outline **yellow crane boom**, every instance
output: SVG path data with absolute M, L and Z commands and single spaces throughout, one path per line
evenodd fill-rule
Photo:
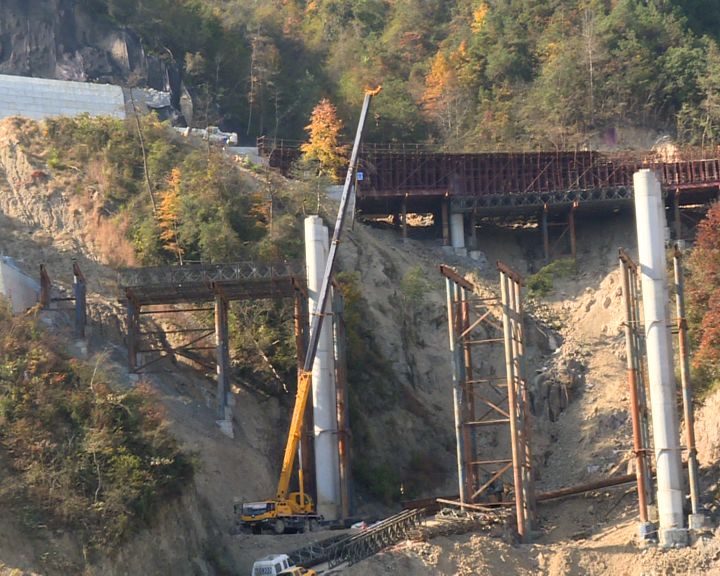
M 323 311 L 327 303 L 337 250 L 345 219 L 345 213 L 350 198 L 362 134 L 372 97 L 379 93 L 380 86 L 374 89 L 366 89 L 360 117 L 348 167 L 333 235 L 310 331 L 309 342 L 303 366 L 298 375 L 297 393 L 276 494 L 277 500 L 285 500 L 288 494 L 289 486 L 302 429 L 303 419 L 312 382 L 312 370 L 324 317 Z M 301 476 L 301 492 L 303 491 Z

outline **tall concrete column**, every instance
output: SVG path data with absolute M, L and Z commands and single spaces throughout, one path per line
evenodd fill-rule
M 666 219 L 660 185 L 652 170 L 644 169 L 634 173 L 634 189 L 640 271 L 641 275 L 649 384 L 657 475 L 657 497 L 659 521 L 659 538 L 661 547 L 670 547 L 687 544 L 687 532 L 683 526 L 683 491 L 677 403 L 676 398 L 677 389 L 672 363 L 673 355 L 668 317 L 668 291 L 664 237 Z
M 334 356 L 332 333 L 333 323 L 325 320 L 323 323 L 313 366 L 312 379 L 315 462 L 318 513 L 332 521 L 339 517 L 341 504 L 340 487 L 340 468 L 338 446 L 337 413 Z M 326 265 L 329 246 L 328 231 L 319 216 L 311 216 L 305 219 L 305 239 L 310 315 L 317 313 L 317 301 Z M 326 305 L 324 313 L 329 314 L 331 310 L 331 298 Z

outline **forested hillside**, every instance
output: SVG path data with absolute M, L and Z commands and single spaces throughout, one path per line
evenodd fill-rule
M 563 148 L 587 144 L 589 137 L 613 146 L 617 128 L 638 127 L 664 131 L 687 143 L 705 143 L 716 138 L 720 127 L 720 3 L 673 0 L 313 0 L 178 0 L 83 0 L 91 12 L 139 32 L 147 49 L 177 61 L 196 102 L 195 123 L 224 121 L 249 141 L 262 134 L 300 139 L 312 109 L 322 97 L 328 97 L 347 121 L 357 111 L 364 86 L 382 82 L 384 89 L 376 101 L 369 138 L 379 141 L 428 141 L 448 149 Z

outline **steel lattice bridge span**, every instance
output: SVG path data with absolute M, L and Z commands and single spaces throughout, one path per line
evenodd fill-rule
M 652 169 L 658 175 L 678 233 L 681 207 L 706 203 L 717 198 L 720 187 L 720 154 L 696 151 L 685 153 L 669 161 L 654 153 L 607 154 L 594 151 L 471 153 L 432 152 L 415 145 L 364 144 L 361 150 L 356 189 L 358 211 L 370 215 L 394 215 L 399 224 L 403 224 L 407 213 L 434 213 L 436 223 L 441 224 L 445 243 L 449 243 L 453 224 L 465 222 L 465 228 L 484 217 L 535 217 L 542 222 L 546 257 L 551 254 L 549 226 L 563 224 L 570 240 L 574 245 L 574 213 L 578 210 L 595 212 L 631 206 L 633 197 L 632 174 L 642 168 Z M 299 141 L 261 139 L 257 140 L 259 153 L 268 159 L 269 165 L 287 173 L 300 156 Z
M 243 262 L 224 264 L 199 264 L 176 267 L 152 267 L 120 270 L 118 274 L 119 300 L 126 306 L 128 363 L 130 372 L 135 374 L 148 373 L 152 367 L 165 358 L 181 356 L 217 373 L 217 419 L 224 432 L 232 437 L 232 396 L 230 390 L 230 367 L 228 321 L 228 308 L 230 301 L 285 298 L 294 298 L 295 314 L 295 333 L 298 357 L 302 357 L 304 328 L 307 324 L 307 289 L 304 263 L 299 260 L 279 263 Z M 199 313 L 196 318 L 205 319 L 205 324 L 171 330 L 164 330 L 155 325 L 150 318 L 183 313 Z M 214 362 L 207 355 L 214 351 Z

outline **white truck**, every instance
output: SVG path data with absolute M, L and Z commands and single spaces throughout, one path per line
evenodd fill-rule
M 308 569 L 295 565 L 288 555 L 284 554 L 272 554 L 261 558 L 254 562 L 251 576 L 316 576 L 315 570 Z

